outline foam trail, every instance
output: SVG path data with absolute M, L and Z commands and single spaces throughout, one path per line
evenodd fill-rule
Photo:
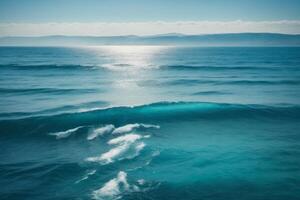
M 136 141 L 147 137 L 136 134 L 128 134 L 123 136 L 122 136 L 112 139 L 107 143 L 110 145 L 117 145 L 117 146 L 102 154 L 100 156 L 92 157 L 87 158 L 86 161 L 95 162 L 99 162 L 103 164 L 113 163 L 116 159 L 121 160 L 126 158 L 129 159 L 133 158 L 139 155 L 141 150 L 146 146 L 143 142 L 135 144 Z M 124 157 L 120 156 L 124 155 Z
M 87 140 L 92 140 L 98 137 L 98 136 L 106 134 L 112 132 L 114 128 L 114 125 L 110 125 L 112 124 L 108 125 L 107 125 L 103 127 L 95 129 L 88 135 Z
M 112 139 L 109 142 L 108 140 L 108 144 L 113 145 L 125 143 L 132 143 L 136 141 L 137 140 L 141 139 L 143 136 L 136 134 L 129 134 L 125 135 Z
M 93 162 L 99 162 L 104 165 L 111 163 L 113 163 L 115 160 L 132 159 L 140 155 L 141 150 L 146 146 L 145 143 L 141 142 L 134 145 L 129 143 L 125 143 L 114 148 L 113 148 L 107 152 L 104 153 L 99 156 L 94 157 L 90 157 L 86 159 L 86 161 Z
M 128 191 L 130 188 L 130 186 L 127 181 L 127 175 L 125 172 L 121 171 L 120 171 L 117 176 L 117 177 L 112 179 L 106 183 L 105 183 L 103 187 L 93 192 L 92 197 L 97 200 L 109 200 L 116 199 L 120 198 L 120 194 L 125 191 Z
M 140 151 L 143 150 L 146 145 L 144 142 L 140 142 L 142 143 L 138 143 L 134 148 L 134 153 L 131 155 L 129 155 L 125 158 L 129 159 L 132 159 L 140 155 Z
M 81 182 L 82 181 L 83 181 L 89 178 L 89 176 L 90 176 L 96 173 L 96 170 L 90 170 L 92 171 L 88 171 L 86 175 L 82 178 L 74 183 L 76 183 L 76 184 Z
M 90 157 L 86 159 L 86 161 L 95 162 L 99 162 L 103 164 L 106 164 L 114 162 L 115 159 L 119 156 L 126 152 L 126 151 L 130 146 L 130 144 L 125 144 L 118 146 L 114 148 L 113 148 L 107 152 L 100 155 L 101 156 L 95 157 Z
M 161 127 L 159 125 L 147 124 L 140 124 L 141 127 L 146 128 L 151 128 L 158 129 Z
M 49 135 L 56 136 L 56 139 L 60 139 L 65 138 L 69 136 L 73 133 L 74 133 L 78 130 L 84 126 L 80 126 L 78 127 L 64 131 L 52 133 L 49 133 Z
M 157 128 L 155 129 L 161 128 L 157 125 L 147 124 L 140 124 L 136 123 L 134 124 L 128 124 L 117 128 L 111 133 L 114 134 L 121 134 L 131 132 L 136 129 L 141 128 Z
M 111 133 L 114 134 L 119 134 L 126 133 L 130 132 L 139 127 L 139 124 L 135 123 L 136 124 L 128 124 L 117 128 Z

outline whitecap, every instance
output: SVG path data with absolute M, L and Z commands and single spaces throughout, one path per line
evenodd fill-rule
M 111 163 L 118 157 L 124 153 L 130 146 L 130 144 L 125 144 L 118 146 L 109 150 L 109 151 L 102 154 L 100 156 L 92 157 L 87 158 L 86 161 L 95 162 L 99 162 L 103 164 L 106 164 Z
M 49 135 L 54 136 L 56 136 L 56 139 L 59 139 L 66 138 L 71 135 L 71 134 L 76 132 L 78 130 L 84 126 L 80 126 L 78 127 L 64 131 L 52 133 L 49 133 Z
M 159 125 L 147 124 L 140 124 L 141 127 L 146 128 L 151 128 L 158 129 L 161 127 Z
M 128 155 L 126 158 L 128 159 L 132 159 L 140 155 L 140 153 L 144 148 L 146 145 L 144 142 L 140 142 L 142 143 L 139 143 L 135 145 L 133 153 Z
M 109 142 L 108 140 L 108 144 L 113 145 L 124 143 L 132 143 L 142 138 L 142 136 L 137 134 L 128 134 L 121 136 L 110 140 Z
M 104 186 L 97 190 L 93 191 L 92 198 L 98 200 L 108 200 L 117 199 L 119 198 L 121 193 L 130 190 L 130 186 L 127 181 L 127 175 L 125 172 L 121 171 L 120 171 L 117 176 L 117 177 L 110 180 L 106 183 L 105 182 Z
M 128 124 L 117 128 L 111 133 L 114 134 L 121 134 L 130 132 L 139 127 L 139 124 L 135 123 L 136 124 Z
M 136 123 L 134 124 L 128 124 L 117 128 L 111 133 L 114 134 L 122 134 L 126 133 L 131 132 L 136 129 L 141 128 L 153 128 L 158 129 L 161 127 L 157 125 L 147 124 L 140 124 Z
M 109 124 L 111 125 L 106 125 L 106 126 L 95 129 L 88 135 L 87 140 L 92 140 L 98 137 L 99 136 L 112 132 L 114 129 L 114 125 Z
M 111 163 L 112 163 L 117 160 L 130 159 L 132 159 L 140 155 L 140 153 L 146 145 L 145 143 L 141 142 L 142 143 L 137 143 L 133 145 L 132 143 L 126 143 L 119 145 L 100 155 L 101 156 L 91 157 L 87 158 L 86 161 L 93 162 L 99 162 L 103 165 L 105 165 Z
M 108 143 L 110 145 L 115 145 L 117 146 L 104 153 L 99 156 L 86 158 L 86 161 L 95 162 L 99 162 L 104 165 L 105 164 L 111 163 L 115 161 L 116 160 L 131 159 L 139 155 L 141 150 L 146 146 L 143 142 L 136 143 L 136 141 L 141 139 L 143 136 L 136 134 L 128 134 L 110 140 Z
M 138 152 L 139 151 L 141 150 L 146 146 L 145 143 L 141 142 L 142 143 L 138 143 L 135 148 Z

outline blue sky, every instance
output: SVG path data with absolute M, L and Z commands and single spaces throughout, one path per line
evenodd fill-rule
M 285 21 L 284 23 L 292 21 L 300 21 L 300 0 L 147 0 L 50 0 L 0 0 L 0 23 L 2 30 L 0 30 L 0 35 L 14 35 L 14 32 L 24 32 L 25 35 L 30 34 L 30 29 L 38 30 L 41 25 L 46 25 L 52 22 L 53 33 L 60 34 L 59 25 L 64 24 L 66 28 L 77 22 L 78 29 L 83 25 L 87 25 L 93 23 L 115 23 L 119 23 L 114 33 L 110 34 L 117 34 L 119 29 L 127 28 L 128 24 L 133 22 L 137 23 L 160 22 L 166 23 L 164 31 L 158 31 L 158 33 L 168 32 L 166 27 L 173 23 L 182 22 L 195 22 L 199 23 L 204 21 L 215 22 L 233 22 L 239 20 L 245 22 L 251 22 L 248 29 L 246 28 L 244 32 L 250 32 L 255 31 L 260 32 L 272 32 L 272 28 L 268 31 L 266 23 L 265 30 L 261 29 L 262 25 L 260 23 L 260 30 L 256 25 L 252 27 L 250 25 L 255 22 L 264 22 Z M 299 24 L 291 23 L 287 29 L 285 24 L 274 29 L 275 32 L 300 33 Z M 228 29 L 232 29 L 232 32 L 243 31 L 241 27 L 236 30 L 230 26 L 224 25 Z M 7 26 L 11 23 L 15 23 L 23 25 L 17 28 Z M 223 28 L 218 31 L 211 31 L 214 32 L 231 32 Z M 199 29 L 199 33 L 203 32 L 203 25 Z M 142 24 L 139 29 L 143 29 L 145 24 Z M 178 32 L 189 32 L 184 29 Z M 32 28 L 32 24 L 36 24 L 36 28 Z M 176 31 L 176 27 L 172 27 L 169 32 L 174 29 Z M 59 26 L 54 31 L 54 26 Z M 215 23 L 216 29 L 219 24 Z M 121 23 L 125 23 L 124 28 Z M 38 31 L 33 33 L 38 35 Z M 69 31 L 75 31 L 74 28 Z M 53 34 L 50 30 L 49 34 Z M 27 23 L 29 25 L 24 27 Z M 136 31 L 135 28 L 132 32 Z M 43 32 L 42 34 L 48 34 Z

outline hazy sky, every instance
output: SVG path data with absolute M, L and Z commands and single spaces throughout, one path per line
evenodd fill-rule
M 189 34 L 214 33 L 239 32 L 268 32 L 291 33 L 300 33 L 300 0 L 147 0 L 149 1 L 141 0 L 0 0 L 0 35 L 51 35 L 55 34 L 78 35 L 122 35 L 131 34 L 144 35 L 174 32 Z

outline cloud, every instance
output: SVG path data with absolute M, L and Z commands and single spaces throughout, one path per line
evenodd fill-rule
M 290 21 L 292 20 L 272 21 L 245 21 L 238 20 L 234 21 L 188 21 L 166 22 L 162 21 L 150 22 L 112 22 L 108 23 L 106 22 L 84 23 L 0 23 L 0 36 L 32 36 L 55 35 L 86 35 L 101 36 L 124 35 L 147 35 L 171 33 L 194 34 L 225 33 L 254 32 L 270 32 L 277 33 L 300 34 L 300 21 L 298 20 Z

